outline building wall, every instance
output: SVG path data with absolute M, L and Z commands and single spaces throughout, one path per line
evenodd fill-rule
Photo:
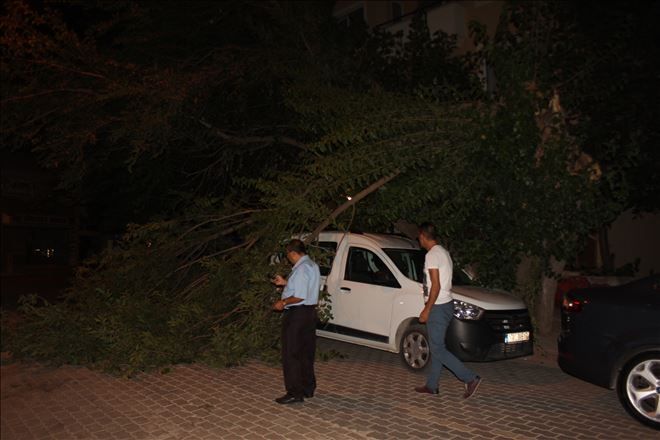
M 492 38 L 495 33 L 505 1 L 472 1 L 465 4 L 465 24 L 467 25 L 472 21 L 476 21 L 486 26 L 488 36 Z M 458 53 L 464 53 L 476 49 L 466 29 L 465 32 L 465 38 L 459 40 Z
M 476 49 L 469 30 L 470 22 L 475 21 L 486 26 L 488 36 L 494 36 L 505 1 L 501 0 L 461 1 L 454 0 L 432 4 L 426 3 L 425 10 L 429 32 L 433 34 L 439 31 L 456 36 L 456 56 Z M 368 27 L 384 29 L 394 34 L 401 32 L 405 41 L 409 30 L 414 14 L 422 5 L 422 1 L 348 1 L 344 0 L 335 2 L 333 14 L 339 21 L 354 22 L 356 13 Z M 484 90 L 491 91 L 496 87 L 492 70 L 483 61 L 477 73 L 482 82 Z M 392 3 L 398 3 L 401 7 L 402 16 L 398 19 L 393 16 Z
M 391 10 L 391 1 L 367 1 L 365 5 L 365 17 L 367 23 L 382 23 L 388 21 L 392 19 Z
M 335 2 L 333 13 L 335 17 L 340 18 L 361 7 L 365 10 L 365 22 L 370 27 L 378 26 L 393 19 L 392 12 L 392 3 L 397 3 L 401 6 L 402 14 L 405 15 L 411 13 L 419 8 L 420 1 L 413 0 L 397 1 L 373 0 L 340 0 Z
M 653 273 L 660 273 L 660 214 L 653 214 L 647 213 L 636 216 L 630 211 L 626 211 L 618 217 L 609 230 L 609 246 L 614 258 L 613 265 L 616 269 L 639 258 L 640 262 L 638 275 L 643 276 Z
M 494 34 L 504 2 L 503 0 L 483 0 L 481 1 L 453 1 L 427 6 L 426 10 L 429 29 L 431 33 L 439 31 L 457 35 L 457 53 L 462 53 L 475 48 L 469 35 L 469 24 L 473 19 L 487 26 L 489 36 Z M 339 19 L 358 9 L 363 7 L 365 23 L 370 27 L 381 26 L 392 33 L 401 31 L 406 35 L 412 18 L 411 14 L 420 8 L 422 2 L 411 0 L 394 2 L 377 0 L 369 1 L 354 1 L 340 0 L 335 3 L 333 14 Z M 402 7 L 403 19 L 393 21 L 392 10 L 392 3 L 399 3 Z

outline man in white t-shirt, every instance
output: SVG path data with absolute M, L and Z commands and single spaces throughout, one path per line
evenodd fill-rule
M 426 323 L 431 355 L 431 363 L 425 386 L 418 387 L 414 390 L 421 393 L 438 394 L 438 384 L 443 365 L 453 372 L 465 385 L 464 398 L 469 398 L 475 393 L 481 381 L 480 377 L 466 367 L 455 355 L 448 351 L 445 344 L 445 337 L 447 329 L 453 317 L 453 299 L 451 294 L 453 265 L 449 252 L 438 244 L 437 230 L 432 223 L 422 223 L 419 228 L 418 239 L 421 246 L 427 250 L 424 268 L 424 281 L 423 285 L 425 306 L 419 317 L 420 323 Z

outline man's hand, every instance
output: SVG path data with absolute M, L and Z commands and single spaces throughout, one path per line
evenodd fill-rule
M 285 302 L 282 300 L 278 300 L 273 304 L 272 308 L 277 311 L 283 311 L 285 307 Z
M 426 323 L 428 320 L 429 314 L 429 310 L 426 308 L 424 308 L 421 313 L 420 312 L 419 319 L 420 323 Z
M 278 287 L 282 287 L 286 285 L 287 283 L 286 279 L 285 279 L 280 275 L 278 274 L 270 281 Z

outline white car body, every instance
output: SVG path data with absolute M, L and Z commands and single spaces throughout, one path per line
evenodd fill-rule
M 322 284 L 327 290 L 331 303 L 332 318 L 325 325 L 321 324 L 316 334 L 320 336 L 398 353 L 401 351 L 401 341 L 405 332 L 413 324 L 419 324 L 417 319 L 424 306 L 421 283 L 406 276 L 385 251 L 401 256 L 400 264 L 419 265 L 420 248 L 416 241 L 403 237 L 394 235 L 363 233 L 321 232 L 317 244 L 327 248 L 332 247 L 331 243 L 336 243 L 336 251 L 330 267 L 326 264 Z M 506 311 L 527 314 L 526 306 L 522 300 L 506 292 L 471 286 L 456 286 L 452 288 L 454 302 L 464 302 L 488 312 Z M 358 275 L 348 273 L 356 265 L 357 259 L 366 258 L 373 271 L 378 266 L 378 273 L 390 271 L 384 285 L 354 280 Z M 407 249 L 417 251 L 417 261 L 405 258 Z M 509 328 L 504 318 L 504 330 L 516 331 L 522 329 L 529 332 L 530 328 Z M 355 260 L 348 266 L 349 255 L 354 255 Z M 419 266 L 409 270 L 420 271 Z M 381 270 L 383 264 L 388 270 Z M 489 359 L 470 359 L 475 360 L 493 360 Z

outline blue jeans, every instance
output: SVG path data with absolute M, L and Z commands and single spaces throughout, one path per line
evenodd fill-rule
M 426 386 L 430 389 L 437 389 L 439 380 L 444 365 L 456 375 L 458 379 L 464 382 L 470 382 L 476 378 L 476 374 L 470 370 L 453 354 L 447 350 L 445 343 L 445 337 L 447 329 L 453 318 L 453 301 L 446 303 L 433 305 L 426 324 L 429 340 L 431 355 L 431 363 L 427 379 Z

